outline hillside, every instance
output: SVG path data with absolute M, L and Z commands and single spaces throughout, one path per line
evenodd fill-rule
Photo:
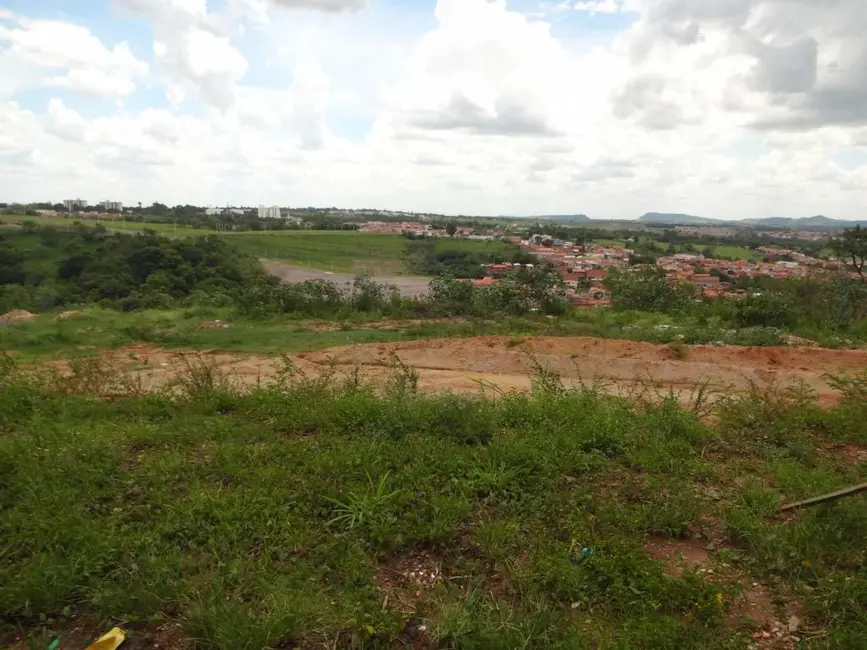
M 261 271 L 255 259 L 233 248 L 217 237 L 202 237 L 171 239 L 151 234 L 144 235 L 112 234 L 103 229 L 78 226 L 69 231 L 38 227 L 0 233 L 0 308 L 38 310 L 83 303 L 104 302 L 124 309 L 135 308 L 141 304 L 155 306 L 202 291 L 230 292 L 261 276 Z
M 639 222 L 660 224 L 683 225 L 719 225 L 736 224 L 774 228 L 828 230 L 840 230 L 858 225 L 867 226 L 867 221 L 851 221 L 831 218 L 820 215 L 802 218 L 780 217 L 751 218 L 740 220 L 724 220 L 685 214 L 669 213 L 647 213 L 638 219 Z
M 830 218 L 820 215 L 803 218 L 777 217 L 750 219 L 746 219 L 742 221 L 754 225 L 758 225 L 767 227 L 801 229 L 834 230 L 840 230 L 846 228 L 850 228 L 856 225 L 867 225 L 867 221 L 850 221 Z
M 535 218 L 542 220 L 561 222 L 580 223 L 587 223 L 593 221 L 585 214 L 572 214 L 570 215 L 541 215 Z
M 716 220 L 708 218 L 685 214 L 671 213 L 661 213 L 649 212 L 638 218 L 638 222 L 649 223 L 656 223 L 678 225 L 688 225 L 709 224 L 718 223 Z

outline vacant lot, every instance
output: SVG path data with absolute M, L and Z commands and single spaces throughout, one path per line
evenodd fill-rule
M 274 261 L 264 260 L 263 266 L 267 272 L 279 278 L 283 283 L 296 283 L 311 280 L 327 280 L 335 283 L 342 288 L 347 288 L 351 286 L 356 274 L 340 273 L 302 268 Z M 375 278 L 378 283 L 397 286 L 403 295 L 410 297 L 419 297 L 427 294 L 429 289 L 429 280 L 425 278 L 418 278 L 406 276 L 400 276 L 376 275 Z
M 829 384 L 827 376 L 843 372 L 857 372 L 867 367 L 867 351 L 841 351 L 820 349 L 693 346 L 672 347 L 647 343 L 588 338 L 504 337 L 418 341 L 347 347 L 299 355 L 303 360 L 320 365 L 334 364 L 370 368 L 389 366 L 395 358 L 419 371 L 422 386 L 432 389 L 458 389 L 479 388 L 479 382 L 488 382 L 502 389 L 527 389 L 539 366 L 554 372 L 570 385 L 597 383 L 621 395 L 645 386 L 686 395 L 703 386 L 712 393 L 746 392 L 752 389 L 780 389 L 801 385 L 830 400 L 835 392 Z
M 556 374 L 567 387 L 594 386 L 610 394 L 659 398 L 672 393 L 688 404 L 701 394 L 717 398 L 737 394 L 780 392 L 800 387 L 813 393 L 822 404 L 834 403 L 840 395 L 831 378 L 838 375 L 858 373 L 867 366 L 867 351 L 803 348 L 683 346 L 675 348 L 647 343 L 589 338 L 488 336 L 476 338 L 434 339 L 354 345 L 294 354 L 288 358 L 297 369 L 313 378 L 334 371 L 341 377 L 357 373 L 362 377 L 378 380 L 389 375 L 402 363 L 416 372 L 420 389 L 428 391 L 477 391 L 485 387 L 499 391 L 529 391 L 541 370 Z M 199 359 L 198 354 L 163 350 L 147 344 L 133 344 L 108 355 L 112 362 L 133 370 L 136 379 L 149 389 L 164 386 L 185 369 L 189 359 Z M 272 380 L 282 369 L 285 359 L 271 356 L 210 352 L 205 359 L 242 386 Z

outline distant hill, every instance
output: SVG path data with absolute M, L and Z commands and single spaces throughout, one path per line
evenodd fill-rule
M 541 215 L 536 218 L 543 220 L 577 223 L 584 223 L 592 221 L 586 214 L 574 214 L 570 215 Z
M 821 215 L 803 218 L 776 217 L 753 219 L 744 219 L 743 223 L 779 228 L 806 229 L 839 230 L 845 228 L 850 228 L 857 224 L 864 226 L 867 222 L 863 221 L 856 222 L 829 218 Z
M 638 219 L 639 222 L 648 223 L 678 225 L 741 225 L 777 228 L 833 231 L 852 227 L 857 224 L 867 227 L 867 221 L 850 221 L 834 219 L 821 215 L 802 218 L 780 217 L 754 218 L 745 219 L 741 221 L 714 219 L 692 215 L 671 213 L 647 213 Z
M 645 214 L 638 219 L 639 222 L 650 223 L 680 225 L 699 225 L 721 223 L 714 219 L 685 214 L 669 213 L 658 213 L 652 212 Z

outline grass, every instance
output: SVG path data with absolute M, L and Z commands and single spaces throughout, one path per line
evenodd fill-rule
M 841 444 L 865 445 L 863 385 L 832 410 L 820 411 L 806 394 L 756 394 L 731 399 L 714 419 L 667 401 L 641 404 L 606 396 L 590 387 L 565 391 L 550 372 L 540 378 L 532 395 L 475 396 L 418 394 L 409 368 L 399 367 L 384 387 L 333 378 L 303 379 L 291 366 L 275 384 L 239 393 L 205 361 L 192 363 L 174 392 L 101 399 L 77 392 L 85 377 L 27 378 L 4 362 L 0 379 L 0 644 L 17 635 L 40 643 L 87 620 L 104 628 L 119 623 L 139 635 L 172 621 L 206 650 L 302 648 L 743 648 L 763 623 L 741 619 L 743 598 L 753 582 L 762 582 L 776 600 L 775 620 L 797 612 L 811 648 L 857 647 L 867 631 L 863 555 L 867 529 L 867 501 L 856 498 L 801 512 L 787 520 L 769 518 L 778 503 L 854 483 L 867 467 L 838 452 Z M 703 571 L 672 572 L 644 548 L 650 538 L 709 548 Z M 81 365 L 79 375 L 110 375 L 111 368 Z M 575 546 L 593 549 L 591 555 L 576 562 Z
M 23 222 L 30 221 L 42 226 L 53 226 L 61 228 L 70 227 L 76 221 L 88 226 L 92 226 L 98 223 L 113 231 L 138 232 L 148 229 L 167 236 L 176 235 L 180 236 L 190 234 L 202 235 L 214 232 L 196 229 L 187 226 L 159 223 L 147 223 L 118 219 L 103 219 L 69 218 L 58 216 L 27 216 L 23 215 L 17 216 L 1 215 L 0 220 L 8 225 L 15 220 Z
M 269 233 L 235 233 L 228 239 L 231 243 L 254 256 L 281 261 L 301 266 L 343 273 L 369 273 L 373 275 L 393 275 L 406 273 L 404 260 L 407 240 L 399 235 L 386 235 L 345 231 L 276 231 Z
M 763 258 L 762 253 L 753 250 L 738 246 L 726 245 L 716 245 L 710 247 L 714 250 L 714 254 L 719 257 L 731 258 L 736 260 L 740 259 L 755 262 L 761 262 Z
M 417 319 L 409 314 L 399 317 L 356 312 L 324 321 L 291 315 L 255 318 L 242 317 L 230 308 L 190 306 L 183 308 L 122 313 L 114 310 L 89 307 L 68 320 L 59 320 L 56 313 L 39 314 L 31 320 L 0 327 L 0 349 L 12 352 L 18 360 L 25 362 L 61 357 L 92 348 L 96 341 L 102 348 L 117 348 L 136 343 L 148 343 L 168 349 L 216 350 L 269 355 L 357 344 L 440 338 L 498 335 L 511 336 L 518 345 L 522 336 L 584 336 L 642 341 L 671 345 L 672 354 L 679 357 L 684 345 L 720 342 L 735 345 L 783 345 L 783 339 L 778 331 L 765 328 L 731 329 L 713 319 L 703 321 L 647 312 L 620 312 L 609 310 L 576 310 L 563 317 L 550 319 L 543 316 L 509 317 L 494 319 Z M 805 333 L 827 347 L 847 347 L 858 343 L 816 333 Z
M 62 321 L 52 314 L 38 316 L 33 320 L 0 328 L 0 348 L 14 352 L 16 358 L 27 361 L 66 355 L 72 351 L 90 348 L 97 339 L 101 347 L 111 349 L 142 342 L 169 348 L 210 349 L 271 354 L 318 349 L 343 345 L 411 339 L 414 328 L 410 323 L 403 329 L 374 329 L 351 321 L 335 324 L 333 331 L 323 331 L 320 322 L 300 319 L 278 318 L 267 320 L 239 320 L 231 310 L 194 308 L 183 310 L 150 310 L 134 313 L 122 313 L 111 310 L 89 309 L 78 316 Z

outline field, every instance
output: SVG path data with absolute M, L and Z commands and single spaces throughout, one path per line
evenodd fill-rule
M 759 252 L 738 246 L 714 245 L 716 246 L 711 246 L 716 256 L 734 259 L 741 259 L 756 262 L 760 262 L 764 256 Z
M 47 647 L 58 634 L 65 648 L 82 648 L 101 631 L 118 624 L 130 631 L 129 650 L 333 648 L 721 648 L 856 648 L 867 632 L 865 554 L 867 502 L 857 497 L 780 517 L 776 506 L 857 483 L 867 468 L 867 380 L 830 383 L 826 376 L 864 368 L 866 352 L 811 349 L 668 346 L 577 338 L 495 337 L 425 341 L 436 330 L 467 334 L 468 322 L 384 323 L 194 322 L 202 313 L 135 316 L 97 312 L 51 323 L 45 317 L 5 328 L 3 346 L 21 363 L 86 339 L 114 344 L 114 351 L 81 350 L 62 363 L 17 368 L 7 360 L 0 373 L 0 645 L 18 650 Z M 213 351 L 189 354 L 183 348 L 209 344 L 221 349 L 273 349 L 289 356 Z M 373 341 L 374 345 L 313 351 L 304 348 Z M 172 353 L 150 338 L 188 342 Z M 733 391 L 703 386 L 711 377 L 733 385 Z
M 209 231 L 195 229 L 179 225 L 156 223 L 144 223 L 119 219 L 78 219 L 81 223 L 90 226 L 100 224 L 112 231 L 139 232 L 148 229 L 167 236 L 200 235 L 209 234 Z M 16 216 L 0 215 L 0 222 L 4 222 L 7 227 L 14 222 L 25 222 L 29 221 L 42 226 L 54 226 L 60 228 L 69 228 L 77 220 L 59 216 Z M 0 223 L 0 228 L 4 227 Z
M 366 273 L 376 276 L 399 275 L 406 272 L 404 260 L 407 240 L 399 235 L 385 235 L 344 231 L 305 231 L 274 231 L 270 233 L 236 233 L 227 238 L 232 244 L 256 257 L 284 262 L 294 265 L 336 272 L 354 274 Z
M 740 259 L 757 262 L 761 261 L 763 257 L 761 253 L 749 249 L 741 246 L 729 245 L 714 245 L 709 246 L 714 252 L 715 256 L 730 259 Z M 614 246 L 628 248 L 635 245 L 627 241 L 618 239 L 597 238 L 592 241 L 597 244 L 603 246 Z M 668 246 L 663 242 L 655 242 L 654 247 L 657 253 L 661 254 L 665 252 Z M 683 245 L 674 245 L 676 252 L 686 252 Z M 699 245 L 694 245 L 695 250 L 699 253 L 704 250 L 705 246 Z

